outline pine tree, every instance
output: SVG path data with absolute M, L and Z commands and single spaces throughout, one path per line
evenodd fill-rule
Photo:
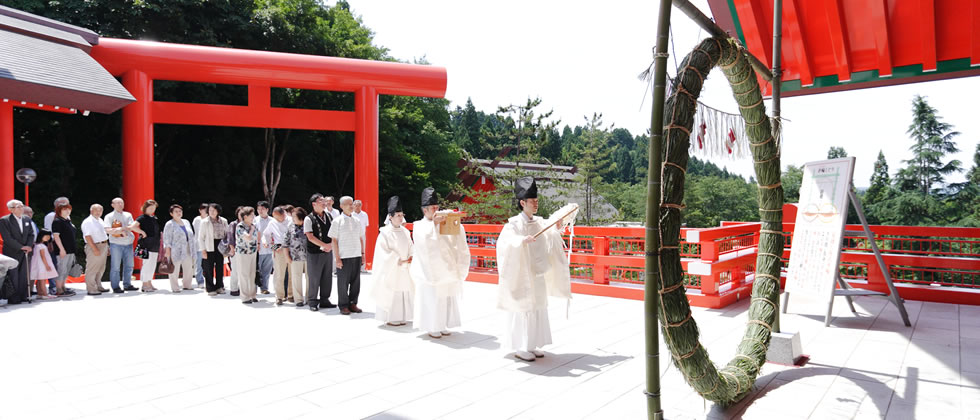
M 902 161 L 908 165 L 898 176 L 901 186 L 907 188 L 912 186 L 924 196 L 933 192 L 933 186 L 945 187 L 944 176 L 959 171 L 961 163 L 957 160 L 942 162 L 947 154 L 959 152 L 953 139 L 959 132 L 954 131 L 951 124 L 943 122 L 936 109 L 930 106 L 922 96 L 916 95 L 913 101 L 913 121 L 907 131 L 915 143 L 909 148 L 913 153 L 913 159 Z
M 844 148 L 840 147 L 832 146 L 828 151 L 827 159 L 833 159 L 847 157 L 847 153 Z
M 958 224 L 962 226 L 980 227 L 980 143 L 978 143 L 973 158 L 973 166 L 967 174 L 963 189 L 959 193 L 955 200 L 962 205 L 959 206 L 963 212 Z
M 874 166 L 874 170 L 870 180 L 870 186 L 865 193 L 863 202 L 865 206 L 877 203 L 887 198 L 890 185 L 890 179 L 888 171 L 888 165 L 882 150 L 880 151 Z
M 602 114 L 594 113 L 591 118 L 585 117 L 586 125 L 582 131 L 580 143 L 576 149 L 578 174 L 578 180 L 585 189 L 585 202 L 584 215 L 586 224 L 592 225 L 595 218 L 594 213 L 595 205 L 598 199 L 597 189 L 602 185 L 606 178 L 616 170 L 616 164 L 611 158 L 616 149 L 611 143 L 611 136 L 608 129 L 603 127 Z

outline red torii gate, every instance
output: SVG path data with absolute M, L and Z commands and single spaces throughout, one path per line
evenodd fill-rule
M 363 201 L 372 229 L 367 230 L 367 261 L 372 261 L 379 220 L 379 94 L 432 97 L 444 97 L 448 78 L 444 67 L 273 52 L 105 38 L 101 38 L 90 54 L 113 75 L 122 77 L 122 85 L 138 100 L 122 109 L 122 152 L 123 196 L 129 210 L 135 213 L 143 201 L 154 197 L 154 124 L 174 124 L 340 131 L 354 131 L 355 197 Z M 248 86 L 248 106 L 243 106 L 153 101 L 153 80 L 244 85 Z M 271 107 L 271 87 L 354 92 L 355 108 L 354 112 Z

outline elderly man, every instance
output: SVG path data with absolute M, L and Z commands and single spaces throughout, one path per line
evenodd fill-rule
M 330 216 L 331 220 L 340 217 L 340 211 L 333 207 L 335 202 L 333 195 L 324 197 L 325 203 L 325 210 Z
M 86 265 L 85 276 L 87 295 L 96 296 L 109 290 L 102 287 L 101 281 L 105 271 L 106 261 L 109 254 L 108 236 L 102 220 L 103 207 L 99 204 L 91 204 L 90 209 L 90 215 L 82 222 L 81 229 L 85 244 Z
M 364 230 L 357 218 L 352 215 L 353 199 L 348 196 L 344 196 L 339 200 L 344 214 L 333 220 L 329 230 L 328 235 L 332 240 L 334 264 L 337 268 L 338 303 L 341 314 L 348 315 L 363 312 L 357 305 L 360 288 L 360 274 L 361 262 L 364 256 L 365 242 Z
M 14 292 L 8 299 L 8 303 L 13 304 L 25 302 L 30 302 L 30 297 L 28 283 L 28 273 L 29 269 L 27 255 L 32 249 L 35 237 L 29 219 L 23 218 L 23 203 L 18 200 L 11 200 L 6 204 L 10 214 L 0 218 L 0 236 L 3 240 L 2 254 L 17 261 L 18 266 L 10 270 L 14 288 Z
M 32 226 L 32 232 L 36 235 L 38 231 L 38 228 L 36 224 L 33 219 L 34 213 L 33 209 L 29 206 L 24 205 L 23 217 L 29 220 Z
M 55 211 L 53 210 L 45 215 L 43 223 L 45 229 L 51 231 L 53 223 L 56 217 Z M 69 199 L 63 196 L 55 199 L 54 202 L 53 209 L 56 209 L 60 206 L 66 205 L 70 204 Z
M 139 290 L 131 284 L 134 261 L 134 254 L 133 243 L 135 239 L 133 228 L 138 229 L 138 225 L 129 212 L 124 211 L 124 200 L 118 197 L 112 200 L 112 206 L 114 210 L 105 216 L 103 222 L 109 235 L 110 261 L 110 282 L 114 293 L 124 293 L 124 291 L 134 291 Z M 123 284 L 120 288 L 120 279 Z

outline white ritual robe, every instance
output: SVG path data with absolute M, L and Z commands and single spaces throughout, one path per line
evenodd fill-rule
M 413 224 L 413 259 L 410 269 L 411 277 L 416 286 L 416 304 L 414 310 L 414 328 L 432 333 L 439 332 L 461 325 L 459 310 L 459 305 L 463 282 L 468 274 L 470 263 L 470 253 L 463 226 L 460 226 L 460 233 L 456 235 L 440 235 L 437 226 L 430 220 L 423 218 Z
M 514 350 L 530 351 L 552 343 L 547 307 L 549 296 L 570 299 L 570 279 L 568 258 L 564 252 L 564 243 L 558 229 L 550 228 L 533 242 L 524 244 L 524 237 L 539 233 L 549 222 L 536 216 L 530 219 L 523 213 L 508 219 L 496 243 L 498 275 L 498 309 L 506 310 L 504 344 Z
M 398 263 L 412 257 L 413 245 L 410 233 L 407 228 L 388 225 L 381 228 L 377 239 L 374 256 L 373 275 L 375 281 L 372 295 L 377 305 L 376 310 L 376 319 L 385 322 L 396 322 L 412 321 L 414 301 L 414 285 L 409 271 L 410 263 Z

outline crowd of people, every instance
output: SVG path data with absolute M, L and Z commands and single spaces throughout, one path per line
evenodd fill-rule
M 8 214 L 0 219 L 2 297 L 10 304 L 30 303 L 33 298 L 45 300 L 76 294 L 65 285 L 66 278 L 84 276 L 87 296 L 98 296 L 104 293 L 156 292 L 152 281 L 156 273 L 168 274 L 172 294 L 204 287 L 209 297 L 229 293 L 248 305 L 259 302 L 258 294 L 269 295 L 274 288 L 276 306 L 288 303 L 314 311 L 338 307 L 341 314 L 359 313 L 360 275 L 364 268 L 365 240 L 369 219 L 361 209 L 361 202 L 347 196 L 339 198 L 340 210 L 335 209 L 333 197 L 313 194 L 309 201 L 310 212 L 301 206 L 283 205 L 272 207 L 265 201 L 235 209 L 233 221 L 222 218 L 222 207 L 215 203 L 200 204 L 193 222 L 185 218 L 183 206 L 174 203 L 167 208 L 167 217 L 157 219 L 158 202 L 148 199 L 140 206 L 141 214 L 134 218 L 121 198 L 113 199 L 107 215 L 100 204 L 91 204 L 88 215 L 76 229 L 70 218 L 72 207 L 67 197 L 56 198 L 53 211 L 44 218 L 43 227 L 35 226 L 32 210 L 16 199 L 7 203 Z M 438 198 L 432 187 L 422 191 L 421 203 L 424 216 L 409 232 L 399 196 L 389 198 L 384 226 L 380 228 L 374 256 L 376 318 L 394 328 L 411 322 L 434 339 L 452 334 L 450 329 L 461 326 L 460 309 L 462 285 L 470 269 L 470 251 L 462 224 L 446 230 L 447 214 L 439 211 Z M 537 215 L 537 190 L 533 179 L 529 178 L 517 182 L 516 195 L 522 213 L 509 220 L 497 242 L 501 284 L 497 306 L 507 313 L 508 338 L 519 359 L 531 361 L 544 355 L 537 349 L 552 342 L 547 314 L 547 295 L 569 299 L 568 261 L 560 234 Z M 85 269 L 75 259 L 79 235 L 85 252 Z M 141 260 L 139 289 L 132 284 L 135 259 Z M 103 287 L 102 279 L 107 268 L 111 290 Z M 336 273 L 337 304 L 330 301 Z M 231 274 L 226 276 L 226 260 Z

